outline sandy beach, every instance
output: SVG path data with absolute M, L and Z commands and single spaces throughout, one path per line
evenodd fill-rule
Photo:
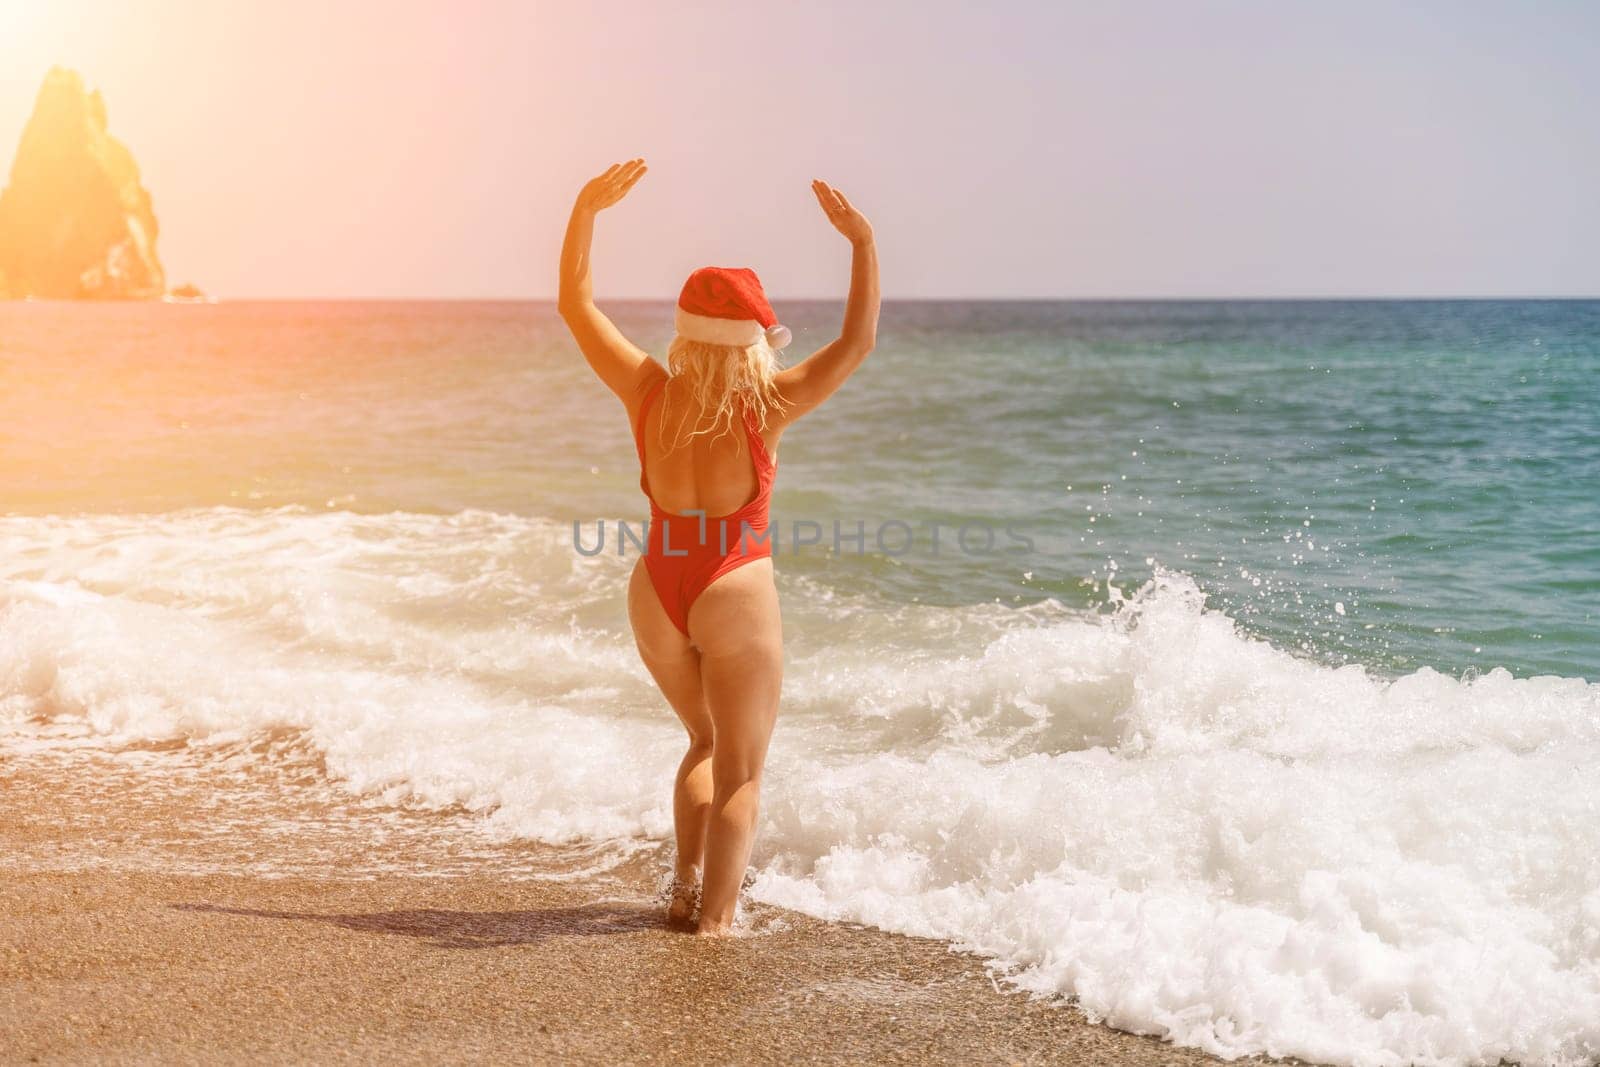
M 1600 1067 L 1600 206 L 1600 3 L 734 4 L 0 0 L 0 1064 L 1162 1064 L 1292 1062 L 1344 1067 Z M 678 829 L 710 868 L 705 941 L 665 923 Z M 717 747 L 705 841 L 687 823 L 704 798 L 694 760 L 707 736 Z
M 4 866 L 0 876 L 0 1058 L 7 1062 L 635 1062 L 640 1063 L 925 1062 L 1183 1064 L 1221 1061 L 1088 1022 L 1078 1011 L 1004 991 L 979 962 L 930 942 L 826 923 L 770 908 L 753 908 L 747 937 L 704 942 L 663 928 L 653 897 L 658 854 L 649 851 L 591 874 L 592 853 L 480 842 L 465 851 L 438 831 L 452 816 L 387 812 L 310 785 L 296 790 L 293 772 L 223 771 L 180 750 L 125 754 L 48 748 L 0 763 Z M 416 862 L 410 873 L 387 868 L 406 855 Z

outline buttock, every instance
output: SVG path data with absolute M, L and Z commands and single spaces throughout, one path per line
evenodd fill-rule
M 749 563 L 770 558 L 770 551 L 734 552 L 726 554 L 689 551 L 688 555 L 680 556 L 657 553 L 645 556 L 645 562 L 653 586 L 669 618 L 682 633 L 688 634 L 688 616 L 695 602 L 717 580 Z

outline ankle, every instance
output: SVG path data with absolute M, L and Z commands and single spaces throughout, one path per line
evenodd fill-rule
M 710 937 L 725 937 L 733 935 L 733 928 L 731 922 L 712 922 L 702 916 L 695 929 L 696 935 Z

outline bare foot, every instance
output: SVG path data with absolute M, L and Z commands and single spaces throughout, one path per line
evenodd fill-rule
M 669 925 L 682 928 L 693 928 L 700 901 L 700 887 L 693 881 L 681 878 L 674 878 L 670 891 L 667 913 L 667 920 Z
M 729 909 L 726 918 L 716 919 L 701 913 L 695 931 L 697 935 L 711 937 L 728 937 L 735 936 L 733 925 L 737 910 L 738 902 L 736 898 L 734 907 Z M 754 872 L 746 869 L 741 881 L 741 894 L 752 886 L 755 880 Z

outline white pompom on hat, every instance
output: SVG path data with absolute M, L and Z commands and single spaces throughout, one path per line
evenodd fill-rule
M 689 340 L 712 344 L 745 347 L 764 340 L 776 351 L 792 342 L 792 332 L 778 322 L 755 272 L 747 268 L 706 267 L 692 272 L 680 293 L 676 315 L 677 334 Z

